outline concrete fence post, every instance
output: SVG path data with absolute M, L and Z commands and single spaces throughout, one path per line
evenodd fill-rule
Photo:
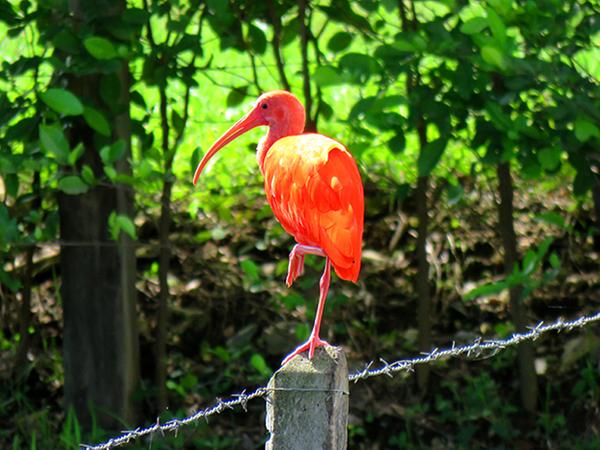
M 270 436 L 265 446 L 265 450 L 347 450 L 347 430 L 349 401 L 348 388 L 348 369 L 345 355 L 341 347 L 319 347 L 311 361 L 304 354 L 297 356 L 275 373 L 268 383 L 266 426 Z

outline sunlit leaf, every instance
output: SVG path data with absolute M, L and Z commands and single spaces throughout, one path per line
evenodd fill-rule
M 473 17 L 465 22 L 460 26 L 460 30 L 462 33 L 470 35 L 479 33 L 485 29 L 488 25 L 487 19 L 483 17 Z
M 79 115 L 83 113 L 84 109 L 82 104 L 76 96 L 66 89 L 58 88 L 51 88 L 40 94 L 40 97 L 49 107 L 58 112 L 65 115 Z
M 313 80 L 320 86 L 323 87 L 340 84 L 344 81 L 342 78 L 334 67 L 325 65 L 326 66 L 320 66 L 316 68 L 312 75 Z
M 101 60 L 111 59 L 117 57 L 117 53 L 111 41 L 105 38 L 97 36 L 91 36 L 84 39 L 84 46 L 89 53 L 95 58 Z
M 427 145 L 419 154 L 417 165 L 419 176 L 428 176 L 438 163 L 446 147 L 447 140 L 443 138 L 439 138 L 427 144 Z
M 263 376 L 267 378 L 271 375 L 272 371 L 268 366 L 265 359 L 259 353 L 254 353 L 251 357 L 250 362 L 253 367 Z
M 501 51 L 497 48 L 489 45 L 481 48 L 481 55 L 483 60 L 489 64 L 501 69 L 504 70 L 507 66 L 505 58 Z

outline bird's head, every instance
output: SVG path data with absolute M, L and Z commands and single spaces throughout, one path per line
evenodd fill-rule
M 197 166 L 193 179 L 194 186 L 196 184 L 202 171 L 210 159 L 223 147 L 246 132 L 258 126 L 269 126 L 270 132 L 277 138 L 289 135 L 299 134 L 303 132 L 305 123 L 305 113 L 304 108 L 298 99 L 292 94 L 286 91 L 278 90 L 265 93 L 260 96 L 252 109 L 223 134 L 210 148 Z

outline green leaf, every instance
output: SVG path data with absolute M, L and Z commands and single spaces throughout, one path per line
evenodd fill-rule
M 40 145 L 47 154 L 53 155 L 58 162 L 65 165 L 68 164 L 69 150 L 69 146 L 61 128 L 57 125 L 40 125 L 39 130 Z
M 488 25 L 488 20 L 484 17 L 474 17 L 464 22 L 460 27 L 460 31 L 465 34 L 470 35 L 477 34 L 484 30 Z
M 453 206 L 457 204 L 462 199 L 464 195 L 464 191 L 463 187 L 459 184 L 455 184 L 451 182 L 447 186 L 447 200 L 449 206 Z
M 513 123 L 508 115 L 504 113 L 501 106 L 497 103 L 489 101 L 485 103 L 485 108 L 489 115 L 495 127 L 499 130 L 507 132 L 507 133 L 516 127 L 513 127 Z
M 15 199 L 18 196 L 19 186 L 19 179 L 17 173 L 12 173 L 4 176 L 4 181 L 6 195 L 7 194 Z
M 83 113 L 84 109 L 82 104 L 76 96 L 66 89 L 58 88 L 52 88 L 40 94 L 40 97 L 44 103 L 57 112 L 66 115 L 79 115 Z
M 136 240 L 136 231 L 135 226 L 132 220 L 127 215 L 118 214 L 116 217 L 116 222 L 118 225 L 119 229 L 123 231 L 132 238 Z
M 79 176 L 73 175 L 69 175 L 60 179 L 58 183 L 58 188 L 67 194 L 74 195 L 82 194 L 88 191 L 89 187 Z
M 565 229 L 567 228 L 567 226 L 563 216 L 555 212 L 549 211 L 550 212 L 545 212 L 535 216 L 534 219 L 537 221 L 543 222 Z
M 438 163 L 446 147 L 447 140 L 443 138 L 439 138 L 429 143 L 420 152 L 417 163 L 419 176 L 428 176 Z
M 493 283 L 487 283 L 474 289 L 470 291 L 464 295 L 464 300 L 467 301 L 473 300 L 475 298 L 483 296 L 488 296 L 496 294 L 502 291 L 508 287 L 508 282 L 505 280 L 501 280 Z
M 174 109 L 173 109 L 171 113 L 171 123 L 173 127 L 173 128 L 177 133 L 181 133 L 185 125 L 183 117 Z
M 236 87 L 231 89 L 226 99 L 226 105 L 228 108 L 237 106 L 242 103 L 245 99 L 247 94 L 248 86 L 242 86 L 240 87 Z
M 255 282 L 260 280 L 260 269 L 258 265 L 249 259 L 245 259 L 240 262 L 241 269 L 244 273 L 245 277 L 247 277 L 250 282 Z
M 321 87 L 336 85 L 343 83 L 342 77 L 340 76 L 335 68 L 331 66 L 326 65 L 324 66 L 320 66 L 316 68 L 312 75 L 312 79 L 316 82 L 315 83 Z
M 267 41 L 264 32 L 259 28 L 251 24 L 248 28 L 247 40 L 250 47 L 255 53 L 262 54 L 266 51 Z
M 93 172 L 90 166 L 86 164 L 82 167 L 81 172 L 81 176 L 82 178 L 87 184 L 92 185 L 95 183 L 95 177 Z
M 347 32 L 341 31 L 337 33 L 328 41 L 327 48 L 331 51 L 335 53 L 343 51 L 349 47 L 353 39 L 353 35 Z
M 506 70 L 507 64 L 503 54 L 499 49 L 493 46 L 487 45 L 481 48 L 481 55 L 483 60 L 487 63 L 503 70 Z
M 254 353 L 251 357 L 250 362 L 253 367 L 263 376 L 266 378 L 270 377 L 272 371 L 268 366 L 264 358 L 259 353 Z
M 403 133 L 398 133 L 387 142 L 387 145 L 391 152 L 396 154 L 401 152 L 404 151 L 406 145 L 406 141 L 405 137 Z
M 586 142 L 592 137 L 600 138 L 600 131 L 597 126 L 593 123 L 582 117 L 578 117 L 575 122 L 575 135 L 578 140 L 582 142 Z
M 136 233 L 135 226 L 132 220 L 127 216 L 122 214 L 118 214 L 113 211 L 109 217 L 108 223 L 111 236 L 114 241 L 118 239 L 121 231 L 122 231 L 129 235 L 131 238 L 136 239 Z
M 143 9 L 135 8 L 128 8 L 123 12 L 121 16 L 124 21 L 128 23 L 138 24 L 139 25 L 143 25 L 148 21 L 149 13 Z
M 536 253 L 531 250 L 528 250 L 525 255 L 522 264 L 522 275 L 529 276 L 534 270 L 537 266 L 538 261 Z
M 105 117 L 103 113 L 96 109 L 91 107 L 85 107 L 83 113 L 84 118 L 88 125 L 96 131 L 102 135 L 108 137 L 111 135 L 111 128 L 109 123 Z
M 80 142 L 69 154 L 68 158 L 68 162 L 71 166 L 75 165 L 78 160 L 83 154 L 85 150 L 84 145 Z
M 111 41 L 105 38 L 97 36 L 92 36 L 84 39 L 84 46 L 89 53 L 95 58 L 99 60 L 105 60 L 114 58 L 118 55 Z
M 560 164 L 561 160 L 562 149 L 559 147 L 553 147 L 549 148 L 545 148 L 541 150 L 537 153 L 537 157 L 539 162 L 543 169 L 548 171 L 552 171 L 558 168 Z
M 122 139 L 116 140 L 116 142 L 109 146 L 104 146 L 100 151 L 100 155 L 102 160 L 105 165 L 108 165 L 115 162 L 120 159 L 123 155 L 125 151 L 126 147 L 125 143 Z
M 358 83 L 364 83 L 374 74 L 381 72 L 381 68 L 376 59 L 369 55 L 357 53 L 347 53 L 340 59 L 339 64 L 340 67 L 344 72 L 349 74 L 353 82 Z
M 573 183 L 573 191 L 574 195 L 578 197 L 584 195 L 591 189 L 594 182 L 594 175 L 589 168 L 578 168 L 578 170 Z
M 506 27 L 502 20 L 499 16 L 493 9 L 488 7 L 486 10 L 487 12 L 487 17 L 490 27 L 492 34 L 497 42 L 504 48 L 506 43 Z
M 561 265 L 561 263 L 560 259 L 556 253 L 557 252 L 552 252 L 549 258 L 549 260 L 550 264 L 553 269 L 559 269 Z

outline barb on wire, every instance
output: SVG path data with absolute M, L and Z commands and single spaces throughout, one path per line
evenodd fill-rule
M 394 373 L 403 371 L 412 372 L 415 366 L 421 364 L 427 364 L 441 359 L 465 356 L 471 358 L 490 357 L 507 348 L 525 341 L 534 341 L 544 334 L 553 331 L 570 331 L 600 320 L 600 311 L 593 314 L 566 321 L 561 318 L 549 324 L 539 323 L 523 333 L 515 333 L 505 339 L 496 339 L 486 340 L 480 337 L 467 344 L 457 346 L 454 341 L 451 347 L 443 349 L 435 348 L 428 353 L 410 359 L 398 360 L 390 363 L 381 358 L 378 363 L 372 361 L 366 364 L 365 368 L 349 375 L 349 381 L 356 381 L 382 375 L 393 377 Z M 188 417 L 180 419 L 173 419 L 163 424 L 158 422 L 145 428 L 137 428 L 97 445 L 81 445 L 85 450 L 106 450 L 126 444 L 135 439 L 154 433 L 176 432 L 180 428 L 212 415 L 219 414 L 225 410 L 240 406 L 246 411 L 248 401 L 261 397 L 266 397 L 271 390 L 284 390 L 277 388 L 260 387 L 248 395 L 244 391 L 230 396 L 225 400 L 217 399 L 213 406 L 200 410 Z M 311 391 L 311 389 L 290 389 L 285 390 L 294 390 Z M 340 391 L 343 395 L 348 393 Z
M 200 410 L 190 416 L 180 419 L 172 419 L 162 424 L 158 421 L 154 424 L 145 428 L 138 428 L 124 432 L 124 434 L 110 439 L 100 444 L 94 445 L 81 445 L 82 448 L 88 450 L 106 450 L 126 444 L 135 439 L 158 432 L 162 434 L 166 432 L 177 432 L 180 427 L 194 423 L 201 419 L 215 414 L 219 414 L 226 409 L 232 409 L 237 406 L 241 406 L 245 411 L 248 401 L 265 396 L 268 391 L 265 387 L 261 387 L 249 394 L 241 393 L 232 395 L 226 399 L 217 399 L 213 406 Z
M 529 327 L 529 331 L 521 333 L 514 333 L 509 338 L 486 340 L 480 337 L 468 344 L 458 346 L 453 342 L 452 347 L 444 349 L 435 348 L 430 352 L 411 359 L 398 360 L 390 363 L 380 359 L 378 364 L 373 361 L 369 362 L 365 368 L 349 375 L 349 380 L 354 382 L 383 374 L 390 376 L 396 372 L 405 371 L 412 372 L 417 365 L 430 363 L 434 361 L 447 358 L 464 356 L 472 358 L 490 357 L 507 348 L 529 340 L 534 341 L 544 334 L 551 331 L 570 331 L 574 329 L 583 327 L 590 323 L 600 321 L 600 311 L 593 314 L 585 316 L 569 321 L 565 321 L 561 318 L 549 324 L 539 323 L 533 327 Z

